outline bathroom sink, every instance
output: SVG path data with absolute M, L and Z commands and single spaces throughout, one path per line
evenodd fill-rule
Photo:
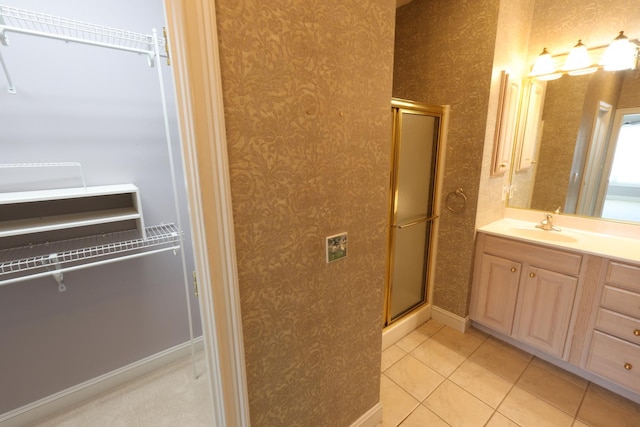
M 536 228 L 513 227 L 509 230 L 514 234 L 512 235 L 544 241 L 567 243 L 574 243 L 578 242 L 578 239 L 561 231 L 549 230 L 549 231 Z

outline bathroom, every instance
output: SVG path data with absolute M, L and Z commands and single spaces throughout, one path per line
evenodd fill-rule
M 216 6 L 235 239 L 249 402 L 253 424 L 268 425 L 304 420 L 305 425 L 350 424 L 378 403 L 382 307 L 386 250 L 387 192 L 389 173 L 388 108 L 393 86 L 394 38 L 395 9 L 388 2 L 309 5 L 258 5 L 252 2 L 217 1 Z M 432 304 L 449 314 L 453 322 L 467 318 L 476 228 L 504 216 L 503 190 L 507 177 L 490 178 L 489 169 L 498 103 L 499 72 L 511 62 L 510 46 L 502 47 L 503 59 L 496 52 L 496 42 L 518 42 L 510 26 L 521 29 L 529 2 L 519 2 L 523 9 L 501 27 L 499 11 L 508 2 L 455 2 L 413 0 L 423 3 L 432 22 L 419 26 L 434 33 L 421 48 L 442 62 L 428 68 L 407 66 L 410 75 L 422 71 L 416 89 L 432 82 L 429 98 L 404 92 L 392 95 L 451 106 L 442 194 L 463 187 L 469 200 L 464 214 L 442 214 Z M 346 259 L 326 266 L 323 255 L 324 237 L 345 231 L 349 233 L 349 255 Z M 525 64 L 524 52 L 515 63 Z

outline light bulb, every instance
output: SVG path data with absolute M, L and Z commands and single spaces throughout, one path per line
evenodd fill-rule
M 534 64 L 531 71 L 530 76 L 535 77 L 540 80 L 553 80 L 561 77 L 561 73 L 555 73 L 556 69 L 554 60 L 551 55 L 545 47 L 540 55 L 539 55 Z
M 601 63 L 606 71 L 616 71 L 630 69 L 634 69 L 635 52 L 636 48 L 623 33 L 621 30 L 619 34 L 607 48 L 602 58 Z
M 597 67 L 591 67 L 592 62 L 586 47 L 580 39 L 577 44 L 572 48 L 568 55 L 562 70 L 567 71 L 571 75 L 575 75 L 588 74 L 596 71 Z

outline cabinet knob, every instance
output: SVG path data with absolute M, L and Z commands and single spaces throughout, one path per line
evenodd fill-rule
M 629 363 L 625 363 L 624 365 L 624 369 L 626 370 L 630 370 L 634 367 Z
M 516 267 L 512 267 L 510 270 L 511 272 L 515 272 L 517 271 Z M 639 332 L 635 335 L 640 335 L 640 330 L 636 330 L 635 332 Z
M 634 330 L 633 334 L 636 336 L 640 336 L 640 329 L 635 329 L 637 330 Z
M 534 278 L 536 276 L 535 273 L 531 272 L 529 275 L 530 278 Z

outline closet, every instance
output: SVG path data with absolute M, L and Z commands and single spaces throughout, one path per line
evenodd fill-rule
M 193 264 L 178 131 L 172 83 L 163 31 L 164 13 L 162 1 L 150 0 L 132 3 L 122 0 L 108 2 L 5 0 L 0 7 L 0 340 L 4 348 L 0 357 L 0 422 L 50 399 L 146 361 L 158 360 L 170 353 L 193 354 L 195 336 L 201 335 L 198 303 L 190 284 Z

